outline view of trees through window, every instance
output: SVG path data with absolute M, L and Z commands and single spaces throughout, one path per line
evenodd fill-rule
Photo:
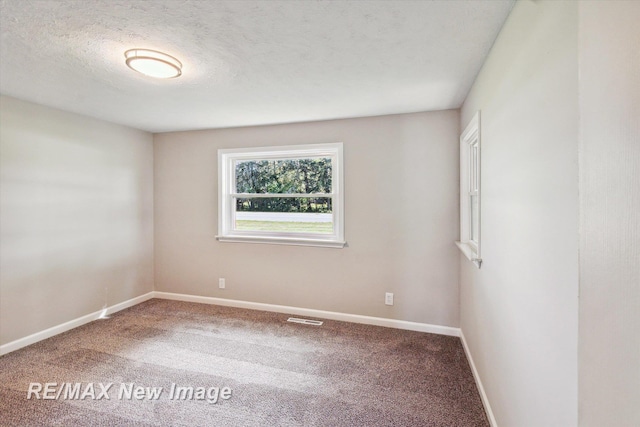
M 235 165 L 236 196 L 235 200 L 236 222 L 236 229 L 240 230 L 327 233 L 333 233 L 332 215 L 332 167 L 331 158 L 297 158 L 293 159 L 255 160 L 238 161 Z

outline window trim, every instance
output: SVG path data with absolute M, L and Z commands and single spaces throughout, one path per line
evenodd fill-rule
M 480 125 L 480 110 L 474 115 L 460 137 L 460 241 L 455 242 L 464 255 L 479 268 L 482 264 L 481 251 L 481 148 Z M 477 240 L 473 239 L 473 223 L 476 218 Z M 477 213 L 473 211 L 472 197 L 477 197 Z
M 257 243 L 338 248 L 343 248 L 346 244 L 344 237 L 344 185 L 343 162 L 343 146 L 341 142 L 333 143 L 264 147 L 256 147 L 225 149 L 218 149 L 218 234 L 215 238 L 221 242 Z M 331 197 L 334 229 L 334 234 L 294 233 L 261 232 L 242 230 L 233 230 L 232 223 L 234 204 L 231 200 L 239 195 L 235 191 L 235 162 L 239 160 L 260 160 L 305 158 L 305 156 L 314 157 L 332 157 L 332 194 L 322 194 L 323 197 Z M 288 198 L 294 195 L 283 195 Z

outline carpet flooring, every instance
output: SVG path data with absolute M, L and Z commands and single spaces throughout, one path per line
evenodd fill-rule
M 459 338 L 335 321 L 325 321 L 321 327 L 289 323 L 285 314 L 156 299 L 152 300 L 6 355 L 0 358 L 0 425 L 5 426 L 124 426 L 382 426 L 489 426 Z

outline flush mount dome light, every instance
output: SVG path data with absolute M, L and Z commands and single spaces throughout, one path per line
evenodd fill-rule
M 151 77 L 160 78 L 174 78 L 182 75 L 182 63 L 174 57 L 158 51 L 145 49 L 131 49 L 125 52 L 126 63 L 128 67 L 140 73 Z

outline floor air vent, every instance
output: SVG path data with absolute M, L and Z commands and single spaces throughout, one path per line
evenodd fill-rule
M 324 322 L 316 320 L 304 319 L 291 317 L 287 319 L 288 322 L 304 324 L 317 326 L 321 326 Z

